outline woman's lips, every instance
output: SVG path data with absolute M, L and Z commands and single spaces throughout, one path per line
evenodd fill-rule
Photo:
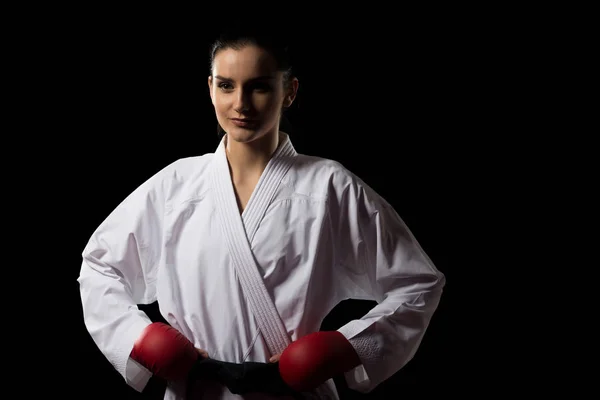
M 245 119 L 233 118 L 231 120 L 236 126 L 243 127 L 248 127 L 256 124 L 256 120 L 249 119 Z

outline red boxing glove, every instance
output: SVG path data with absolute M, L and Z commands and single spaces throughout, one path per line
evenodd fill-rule
M 328 380 L 361 364 L 360 360 L 353 347 L 339 331 L 325 331 L 323 332 L 316 332 L 305 336 L 290 344 L 283 352 L 279 360 L 279 371 L 282 378 L 291 388 L 300 392 L 313 390 Z
M 177 330 L 167 324 L 156 322 L 147 326 L 140 336 L 135 342 L 130 356 L 158 377 L 168 380 L 185 380 L 187 377 L 192 367 L 199 357 L 199 353 L 191 342 Z

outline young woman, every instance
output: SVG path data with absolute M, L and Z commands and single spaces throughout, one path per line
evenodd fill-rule
M 404 366 L 415 354 L 439 301 L 445 281 L 392 207 L 366 184 L 336 161 L 296 153 L 288 134 L 280 130 L 281 113 L 294 102 L 299 84 L 291 69 L 285 47 L 260 36 L 223 37 L 214 43 L 211 54 L 210 95 L 223 137 L 214 153 L 177 160 L 146 181 L 122 202 L 94 232 L 84 250 L 79 280 L 85 323 L 97 346 L 130 386 L 141 392 L 152 374 L 168 381 L 165 398 L 258 399 L 307 397 L 338 399 L 332 377 L 343 374 L 350 388 L 367 393 Z M 375 300 L 379 304 L 368 313 L 333 332 L 318 332 L 324 318 L 340 301 L 353 298 Z M 157 302 L 168 325 L 153 322 L 136 305 Z

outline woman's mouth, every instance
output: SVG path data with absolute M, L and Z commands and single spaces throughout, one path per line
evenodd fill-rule
M 231 120 L 233 123 L 235 125 L 239 127 L 248 127 L 252 126 L 256 124 L 256 120 L 250 119 L 245 119 L 247 118 L 242 119 L 238 118 L 231 118 Z

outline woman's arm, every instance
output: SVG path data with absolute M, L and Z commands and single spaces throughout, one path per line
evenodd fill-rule
M 129 356 L 136 341 L 152 322 L 144 312 L 138 309 L 137 304 L 147 304 L 156 300 L 156 271 L 162 246 L 163 218 L 165 207 L 165 192 L 170 168 L 168 166 L 142 184 L 121 203 L 94 231 L 83 251 L 80 273 L 78 277 L 85 325 L 93 340 L 100 350 L 130 386 L 141 392 L 152 374 Z

